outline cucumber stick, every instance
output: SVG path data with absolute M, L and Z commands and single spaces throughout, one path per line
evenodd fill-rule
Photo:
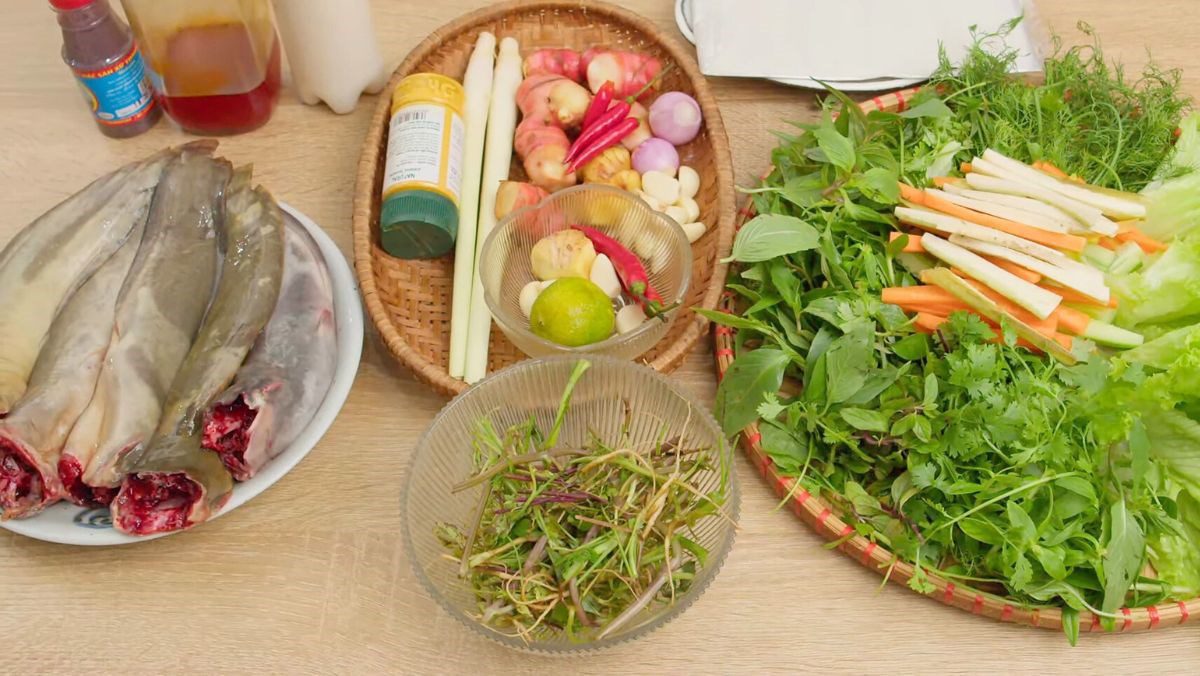
M 1060 267 L 1004 247 L 958 235 L 952 235 L 950 239 L 952 243 L 980 254 L 1005 260 L 1040 274 L 1050 280 L 1063 286 L 1077 291 L 1101 303 L 1107 303 L 1110 297 L 1110 290 L 1104 283 L 1101 274 L 1093 270 L 1093 274 Z
M 1006 322 L 1011 326 L 1018 336 L 1048 354 L 1069 365 L 1078 361 L 1072 353 L 1057 342 L 1041 334 L 1034 328 L 1010 314 L 981 292 L 946 268 L 935 268 L 922 273 L 921 278 L 922 282 L 939 286 L 952 294 L 981 315 L 997 323 Z
M 922 237 L 922 245 L 928 253 L 984 284 L 1041 319 L 1048 317 L 1061 302 L 1062 298 L 1056 294 L 1021 279 L 966 249 L 934 235 L 927 234 Z M 928 274 L 936 270 L 928 270 L 922 273 L 922 278 Z M 946 274 L 954 275 L 947 269 Z

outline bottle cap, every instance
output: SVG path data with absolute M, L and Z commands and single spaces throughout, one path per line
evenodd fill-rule
M 394 257 L 406 259 L 439 257 L 449 252 L 454 246 L 458 223 L 458 212 L 453 202 L 447 197 L 433 191 L 416 188 L 404 190 L 385 199 L 380 214 L 380 238 L 383 249 Z
M 93 3 L 96 0 L 49 0 L 49 4 L 56 10 L 64 11 L 80 9 Z

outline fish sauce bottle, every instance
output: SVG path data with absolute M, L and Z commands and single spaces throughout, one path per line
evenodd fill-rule
M 56 12 L 63 38 L 62 57 L 76 78 L 86 101 L 101 132 L 110 137 L 125 138 L 137 135 L 153 127 L 161 117 L 162 112 L 130 28 L 113 13 L 108 0 L 48 0 Z

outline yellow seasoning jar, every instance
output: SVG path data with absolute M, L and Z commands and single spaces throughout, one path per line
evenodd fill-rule
M 439 257 L 453 249 L 457 232 L 465 133 L 463 120 L 464 92 L 462 85 L 454 79 L 435 73 L 419 73 L 403 78 L 393 92 L 380 216 L 381 246 L 392 256 L 408 259 Z

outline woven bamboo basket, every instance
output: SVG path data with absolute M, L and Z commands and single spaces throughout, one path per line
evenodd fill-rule
M 630 12 L 593 0 L 557 1 L 535 0 L 502 3 L 464 16 L 432 33 L 406 57 L 392 77 L 387 93 L 408 73 L 433 71 L 461 79 L 479 31 L 488 30 L 500 38 L 511 36 L 519 41 L 523 55 L 540 48 L 605 46 L 645 52 L 675 66 L 663 79 L 661 89 L 687 92 L 700 103 L 705 120 L 699 137 L 680 149 L 681 162 L 698 170 L 702 183 L 697 199 L 708 230 L 693 246 L 692 281 L 685 308 L 662 340 L 639 359 L 662 373 L 675 369 L 703 335 L 709 322 L 692 311 L 692 307 L 716 308 L 725 282 L 726 265 L 719 262 L 729 252 L 734 232 L 734 189 L 729 145 L 716 102 L 694 59 L 675 41 L 649 21 Z M 390 353 L 421 380 L 448 397 L 464 391 L 466 384 L 447 374 L 453 263 L 452 255 L 434 260 L 400 260 L 387 255 L 378 244 L 377 230 L 391 96 L 383 95 L 376 106 L 359 165 L 353 215 L 355 266 L 368 313 Z M 526 358 L 493 325 L 489 347 L 489 371 L 494 371 Z M 515 156 L 510 177 L 519 180 L 526 178 Z
M 832 505 L 803 489 L 797 489 L 794 480 L 780 474 L 761 445 L 761 434 L 756 422 L 741 432 L 741 446 L 753 464 L 779 497 L 786 500 L 792 512 L 818 533 L 837 544 L 836 548 L 862 565 L 884 576 L 892 582 L 906 585 L 914 573 L 913 566 L 871 540 L 856 533 L 852 525 L 844 521 Z M 927 596 L 965 611 L 1004 622 L 1024 624 L 1045 629 L 1062 630 L 1062 613 L 1058 607 L 1025 605 L 1017 601 L 956 583 L 925 569 L 926 576 L 934 589 Z M 1181 624 L 1200 613 L 1200 598 L 1141 608 L 1122 608 L 1115 628 L 1122 632 L 1147 630 L 1162 626 Z M 734 330 L 727 326 L 714 325 L 714 352 L 718 377 L 723 377 L 734 358 Z M 902 111 L 917 89 L 907 89 L 876 97 L 859 104 L 864 111 Z M 1100 617 L 1088 612 L 1080 612 L 1080 633 L 1103 631 Z M 737 215 L 735 231 L 756 214 L 749 199 Z M 722 312 L 737 313 L 733 292 L 724 292 L 719 308 Z

